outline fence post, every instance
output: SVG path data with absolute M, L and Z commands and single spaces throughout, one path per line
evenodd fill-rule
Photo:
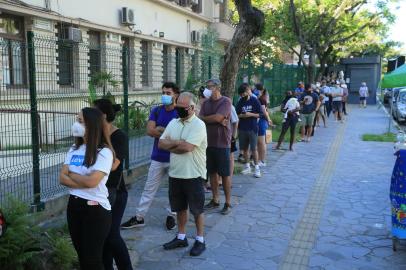
M 124 131 L 126 132 L 128 141 L 127 142 L 127 147 L 126 151 L 124 168 L 127 170 L 129 169 L 129 121 L 128 100 L 128 50 L 127 46 L 123 46 L 122 55 L 122 69 L 123 95 L 123 99 L 124 127 Z
M 39 141 L 39 131 L 38 129 L 39 125 L 38 120 L 37 101 L 36 84 L 35 61 L 34 34 L 31 30 L 27 32 L 28 58 L 29 84 L 30 96 L 30 104 L 31 126 L 32 150 L 33 168 L 32 172 L 33 176 L 33 188 L 34 200 L 31 206 L 31 210 L 34 212 L 44 209 L 44 205 L 41 201 L 41 194 L 40 171 L 40 163 L 39 156 L 40 152 Z

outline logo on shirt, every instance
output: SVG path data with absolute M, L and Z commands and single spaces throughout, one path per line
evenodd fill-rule
M 84 161 L 84 156 L 82 155 L 73 155 L 70 161 L 70 165 L 77 166 L 82 166 Z
M 252 109 L 252 105 L 246 105 L 248 106 L 243 106 L 242 108 L 242 112 L 252 112 L 253 108 Z
M 304 103 L 305 105 L 309 105 L 313 103 L 313 97 L 310 95 L 306 95 L 304 98 Z

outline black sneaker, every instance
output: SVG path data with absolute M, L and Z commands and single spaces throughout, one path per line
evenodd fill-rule
M 216 202 L 212 199 L 211 201 L 210 199 L 210 202 L 204 206 L 204 209 L 206 210 L 215 209 L 213 208 L 218 208 L 220 205 L 220 203 Z
M 226 203 L 225 202 L 223 209 L 221 210 L 221 214 L 226 215 L 228 215 L 231 211 L 231 207 L 232 209 L 231 205 L 230 205 Z
M 199 242 L 201 241 L 195 240 L 195 242 L 191 250 L 190 251 L 190 256 L 197 256 L 201 255 L 206 248 L 204 243 Z
M 183 247 L 187 247 L 188 246 L 188 242 L 186 236 L 184 240 L 181 240 L 177 238 L 177 235 L 174 239 L 169 242 L 165 243 L 163 246 L 165 250 L 171 250 L 177 248 Z
M 138 220 L 137 217 L 134 216 L 127 221 L 122 224 L 121 223 L 121 228 L 124 229 L 129 229 L 138 227 L 142 227 L 145 226 L 144 219 Z
M 168 215 L 166 219 L 166 226 L 167 230 L 173 230 L 176 226 L 176 222 L 174 217 L 170 215 Z

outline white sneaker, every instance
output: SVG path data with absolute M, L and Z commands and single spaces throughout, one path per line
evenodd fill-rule
M 256 178 L 260 178 L 261 176 L 261 172 L 259 167 L 258 165 L 255 169 L 255 171 L 254 175 Z
M 250 174 L 251 172 L 251 168 L 249 165 L 247 166 L 243 169 L 241 173 L 244 174 Z
M 258 164 L 260 167 L 265 167 L 266 165 L 266 163 L 262 161 L 259 161 Z

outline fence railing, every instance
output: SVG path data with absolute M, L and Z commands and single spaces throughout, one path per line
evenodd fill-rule
M 59 184 L 58 175 L 68 149 L 72 145 L 71 126 L 81 108 L 91 105 L 91 99 L 105 97 L 122 105 L 122 110 L 116 117 L 115 124 L 129 134 L 128 153 L 125 165 L 126 169 L 132 169 L 149 162 L 153 139 L 146 135 L 146 125 L 150 111 L 160 94 L 161 85 L 165 81 L 175 81 L 182 89 L 194 90 L 210 77 L 216 77 L 221 68 L 220 63 L 196 51 L 144 43 L 137 45 L 125 40 L 115 44 L 97 46 L 84 43 L 71 43 L 59 40 L 54 36 L 40 37 L 28 31 L 27 42 L 12 42 L 0 38 L 0 206 L 4 204 L 9 194 L 40 209 L 44 201 L 68 192 L 65 188 Z M 240 70 L 237 84 L 247 80 L 251 82 L 264 82 L 270 92 L 272 105 L 278 103 L 286 90 L 292 89 L 298 80 L 303 80 L 303 73 L 301 69 L 273 64 L 268 67 L 257 67 L 246 60 Z

